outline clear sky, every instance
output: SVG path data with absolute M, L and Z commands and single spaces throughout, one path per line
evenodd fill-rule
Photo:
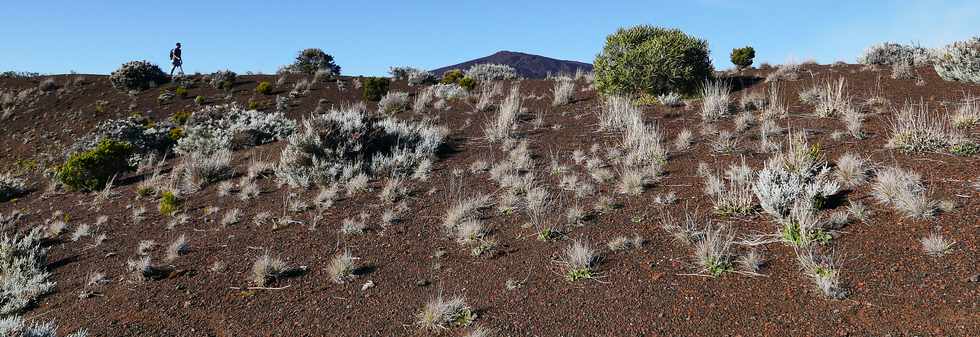
M 0 71 L 108 73 L 128 60 L 146 59 L 168 68 L 168 51 L 177 40 L 184 44 L 185 71 L 209 72 L 226 67 L 240 73 L 251 71 L 271 73 L 292 60 L 298 50 L 315 46 L 333 55 L 345 75 L 383 75 L 391 65 L 407 65 L 430 69 L 488 55 L 499 50 L 520 51 L 563 59 L 591 62 L 603 45 L 605 36 L 622 26 L 646 24 L 674 27 L 708 40 L 716 68 L 730 68 L 728 54 L 732 48 L 751 44 L 757 51 L 756 63 L 811 59 L 826 63 L 842 60 L 852 63 L 864 48 L 879 41 L 914 42 L 931 48 L 980 34 L 980 0 L 923 1 L 837 0 L 812 1 L 724 0 L 627 1 L 473 0 L 438 1 L 326 0 L 193 0 L 102 0 L 6 0 L 0 13 Z

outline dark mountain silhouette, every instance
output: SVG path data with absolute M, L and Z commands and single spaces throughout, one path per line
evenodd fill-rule
M 491 55 L 457 64 L 432 70 L 436 75 L 440 76 L 445 72 L 454 69 L 466 70 L 473 65 L 487 63 L 491 63 L 508 65 L 516 69 L 519 76 L 526 78 L 545 78 L 549 73 L 554 74 L 563 73 L 574 74 L 577 69 L 581 68 L 586 71 L 591 71 L 594 67 L 590 64 L 581 62 L 555 59 L 542 56 L 510 51 L 500 51 Z

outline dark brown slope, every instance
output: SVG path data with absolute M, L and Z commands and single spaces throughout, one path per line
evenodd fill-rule
M 445 234 L 440 222 L 455 201 L 449 186 L 466 186 L 466 196 L 500 193 L 488 173 L 468 173 L 475 160 L 496 162 L 506 155 L 483 140 L 483 125 L 496 116 L 493 111 L 476 113 L 468 100 L 448 101 L 448 108 L 397 113 L 400 119 L 430 119 L 450 128 L 451 151 L 435 162 L 429 182 L 409 181 L 408 208 L 401 221 L 382 229 L 378 224 L 385 207 L 379 196 L 386 179 L 370 181 L 370 189 L 338 200 L 315 229 L 309 226 L 314 211 L 293 214 L 300 223 L 281 228 L 251 223 L 260 211 L 282 214 L 284 197 L 291 192 L 303 200 L 314 200 L 319 190 L 287 190 L 270 177 L 257 180 L 262 194 L 246 202 L 233 195 L 221 197 L 214 185 L 188 196 L 185 206 L 192 220 L 167 230 L 168 219 L 157 211 L 157 199 L 137 196 L 136 185 L 142 176 L 122 178 L 100 210 L 89 206 L 93 196 L 77 192 L 44 192 L 46 177 L 29 175 L 34 191 L 14 201 L 0 203 L 2 214 L 17 210 L 27 215 L 7 233 L 43 224 L 55 210 L 63 211 L 69 226 L 59 239 L 47 242 L 54 292 L 40 298 L 24 317 L 37 322 L 55 321 L 63 334 L 83 327 L 96 336 L 463 336 L 469 329 L 429 332 L 414 323 L 423 303 L 436 296 L 462 295 L 478 312 L 476 323 L 494 331 L 495 336 L 976 336 L 980 328 L 980 288 L 974 280 L 980 255 L 980 192 L 973 188 L 980 157 L 955 157 L 943 154 L 909 154 L 885 149 L 890 121 L 905 100 L 923 100 L 934 107 L 980 93 L 980 86 L 943 81 L 929 68 L 918 69 L 926 85 L 891 78 L 889 69 L 870 70 L 858 65 L 834 66 L 804 65 L 799 80 L 779 83 L 790 114 L 777 122 L 781 128 L 806 129 L 832 160 L 849 151 L 880 165 L 898 166 L 921 174 L 934 200 L 954 199 L 958 209 L 929 219 L 908 219 L 874 200 L 868 183 L 847 192 L 829 212 L 844 211 L 848 202 L 862 202 L 871 212 L 867 219 L 850 223 L 822 249 L 838 252 L 847 299 L 826 300 L 800 272 L 792 247 L 776 244 L 759 248 L 766 260 L 760 278 L 730 273 L 717 278 L 692 277 L 691 247 L 675 241 L 658 223 L 666 215 L 682 220 L 689 209 L 731 226 L 740 236 L 773 232 L 777 225 L 761 213 L 736 219 L 711 215 L 712 203 L 697 172 L 700 161 L 719 169 L 744 161 L 759 169 L 771 154 L 756 152 L 758 124 L 744 134 L 737 154 L 716 154 L 710 147 L 715 135 L 700 136 L 697 102 L 689 108 L 643 107 L 645 118 L 661 127 L 671 143 L 684 127 L 699 135 L 689 150 L 671 152 L 664 177 L 639 196 L 620 195 L 614 182 L 597 184 L 597 195 L 580 200 L 586 211 L 603 195 L 623 205 L 598 215 L 583 227 L 568 227 L 565 236 L 548 242 L 537 241 L 524 213 L 488 211 L 486 222 L 499 249 L 489 257 L 476 257 Z M 162 121 L 175 112 L 196 110 L 192 97 L 206 96 L 206 104 L 256 101 L 268 111 L 276 96 L 253 93 L 258 81 L 277 81 L 274 76 L 243 76 L 228 93 L 201 84 L 190 88 L 189 98 L 158 104 L 159 89 L 130 96 L 112 89 L 106 76 L 88 76 L 77 83 L 36 97 L 0 122 L 0 173 L 17 169 L 16 161 L 55 155 L 100 121 L 139 112 Z M 528 116 L 541 110 L 542 126 L 522 118 L 517 129 L 527 137 L 540 182 L 554 190 L 562 177 L 551 173 L 549 153 L 583 181 L 592 181 L 585 167 L 571 160 L 573 150 L 613 147 L 622 140 L 618 134 L 595 132 L 601 99 L 584 79 L 577 82 L 573 104 L 551 106 L 553 81 L 530 80 L 519 83 Z M 843 76 L 856 100 L 866 100 L 877 87 L 892 107 L 868 111 L 864 140 L 831 136 L 845 125 L 837 118 L 813 118 L 812 107 L 797 100 L 800 90 Z M 567 282 L 554 258 L 575 239 L 591 242 L 601 254 L 596 281 Z M 308 95 L 291 101 L 288 116 L 297 120 L 309 115 L 321 99 L 339 107 L 362 99 L 351 78 L 343 78 L 343 91 L 335 83 L 315 84 Z M 308 266 L 306 274 L 274 281 L 267 290 L 236 289 L 250 284 L 252 263 L 265 252 L 283 259 L 290 266 Z M 126 267 L 141 240 L 153 240 L 161 246 L 150 252 L 153 262 L 175 271 L 162 280 L 134 281 Z M 353 282 L 335 285 L 326 269 L 334 254 L 348 247 L 364 268 Z M 244 174 L 251 159 L 277 162 L 284 144 L 280 142 L 234 152 L 237 173 Z M 948 255 L 936 259 L 922 253 L 918 240 L 936 229 L 955 244 Z M 371 225 L 365 234 L 347 238 L 338 231 L 343 219 L 368 213 Z M 647 239 L 641 249 L 611 252 L 604 244 L 614 237 L 637 235 Z M 110 220 L 92 230 L 109 238 L 96 247 L 92 236 L 69 240 L 80 224 L 93 224 L 102 214 Z M 191 249 L 173 262 L 164 261 L 166 246 L 184 233 Z M 98 295 L 79 298 L 91 272 L 102 272 L 113 281 L 93 289 Z M 0 79 L 0 90 L 21 92 L 45 79 Z M 218 222 L 226 210 L 241 209 L 242 223 L 221 226 Z M 680 200 L 671 207 L 657 206 L 655 196 L 673 191 Z M 397 80 L 391 88 L 416 94 L 421 89 Z M 766 83 L 750 81 L 744 92 L 765 93 Z M 145 220 L 131 221 L 133 207 L 146 207 Z M 721 131 L 735 128 L 730 116 L 717 125 Z M 564 205 L 547 219 L 564 222 Z M 278 90 L 290 90 L 302 78 L 294 76 Z M 764 77 L 769 70 L 748 70 L 743 75 Z M 977 140 L 980 125 L 964 131 Z M 219 207 L 221 212 L 207 217 L 204 208 Z M 60 85 L 76 76 L 56 76 Z M 169 158 L 165 171 L 181 159 Z M 97 100 L 105 100 L 104 109 L 95 109 Z M 376 286 L 361 290 L 369 280 Z
M 457 64 L 436 69 L 431 72 L 439 75 L 453 69 L 459 69 L 464 70 L 474 65 L 487 63 L 502 64 L 508 65 L 516 69 L 519 75 L 525 78 L 545 78 L 548 74 L 569 73 L 575 73 L 577 69 L 582 69 L 586 71 L 591 71 L 593 67 L 591 64 L 581 62 L 555 59 L 542 56 L 510 51 L 500 51 L 491 55 Z

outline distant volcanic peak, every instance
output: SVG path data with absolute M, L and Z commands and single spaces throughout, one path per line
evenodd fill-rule
M 465 70 L 474 65 L 478 64 L 491 63 L 508 65 L 514 68 L 521 77 L 530 78 L 545 78 L 548 74 L 569 73 L 574 73 L 577 69 L 581 69 L 585 71 L 592 71 L 592 65 L 587 63 L 557 59 L 536 55 L 512 51 L 502 50 L 488 56 L 433 70 L 434 73 L 440 74 L 453 69 L 458 69 Z

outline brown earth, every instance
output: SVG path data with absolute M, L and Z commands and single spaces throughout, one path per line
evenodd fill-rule
M 743 157 L 750 166 L 758 169 L 769 154 L 754 153 L 756 127 L 741 141 L 742 155 L 715 155 L 700 135 L 690 150 L 671 153 L 665 177 L 636 198 L 617 194 L 614 184 L 600 184 L 597 195 L 613 196 L 624 207 L 600 215 L 583 227 L 571 227 L 558 241 L 536 241 L 523 216 L 492 213 L 487 221 L 499 245 L 492 257 L 474 257 L 442 232 L 441 222 L 451 198 L 446 192 L 454 169 L 465 169 L 476 160 L 496 161 L 504 154 L 481 139 L 483 123 L 493 113 L 474 113 L 470 102 L 453 102 L 448 110 L 426 112 L 451 129 L 450 150 L 440 156 L 427 183 L 411 182 L 414 193 L 403 221 L 382 231 L 377 224 L 384 207 L 377 195 L 385 181 L 371 181 L 373 191 L 338 201 L 315 231 L 299 224 L 276 230 L 251 225 L 251 217 L 264 209 L 279 215 L 286 190 L 270 179 L 260 181 L 264 193 L 247 203 L 235 197 L 218 197 L 214 185 L 189 197 L 186 206 L 192 221 L 168 231 L 154 199 L 139 198 L 134 191 L 140 176 L 123 178 L 114 198 L 95 210 L 89 204 L 92 195 L 75 192 L 44 193 L 47 180 L 35 170 L 27 174 L 34 191 L 0 206 L 4 215 L 16 209 L 27 214 L 18 229 L 40 224 L 58 209 L 69 217 L 67 233 L 103 214 L 110 220 L 94 232 L 107 234 L 108 240 L 93 248 L 91 236 L 74 243 L 66 237 L 50 244 L 49 267 L 58 286 L 25 314 L 26 319 L 55 320 L 64 332 L 86 327 L 95 336 L 430 336 L 415 324 L 415 315 L 427 300 L 440 294 L 465 296 L 478 313 L 477 324 L 493 329 L 496 336 L 863 336 L 880 335 L 976 336 L 980 328 L 980 290 L 976 281 L 980 222 L 980 192 L 971 186 L 980 177 L 979 158 L 943 154 L 911 154 L 885 149 L 889 119 L 905 100 L 926 101 L 936 110 L 967 95 L 980 95 L 980 86 L 942 81 L 930 68 L 918 69 L 926 84 L 891 79 L 887 70 L 867 71 L 856 65 L 825 66 L 807 65 L 799 80 L 781 83 L 792 114 L 780 126 L 805 129 L 833 160 L 846 151 L 868 157 L 878 165 L 896 165 L 921 173 L 934 199 L 955 201 L 958 210 L 927 220 L 911 220 L 872 200 L 869 184 L 844 193 L 844 201 L 828 212 L 844 209 L 849 201 L 861 201 L 874 212 L 867 221 L 850 223 L 826 247 L 842 256 L 841 267 L 848 296 L 840 301 L 824 297 L 800 271 L 792 248 L 778 244 L 765 246 L 766 265 L 758 277 L 729 273 L 717 278 L 695 276 L 690 247 L 674 242 L 657 222 L 666 211 L 680 218 L 687 211 L 712 209 L 696 171 L 699 161 L 721 169 Z M 25 171 L 14 162 L 32 159 L 44 166 L 59 160 L 62 149 L 106 119 L 128 116 L 134 110 L 161 121 L 176 111 L 193 111 L 193 96 L 205 95 L 209 104 L 224 102 L 225 93 L 202 84 L 190 90 L 188 98 L 160 106 L 155 89 L 133 97 L 112 89 L 105 76 L 85 75 L 81 82 L 63 86 L 77 75 L 53 76 L 63 88 L 44 94 L 0 123 L 0 171 Z M 581 177 L 589 176 L 570 160 L 572 150 L 616 144 L 619 136 L 594 131 L 601 99 L 580 80 L 573 104 L 551 108 L 551 81 L 525 80 L 520 83 L 529 115 L 543 111 L 544 127 L 535 130 L 527 120 L 521 124 L 536 160 L 538 176 L 555 186 L 559 178 L 548 173 L 549 154 L 555 153 Z M 846 76 L 849 92 L 860 99 L 868 98 L 878 79 L 890 107 L 873 111 L 865 125 L 868 139 L 833 138 L 830 133 L 845 128 L 839 119 L 811 117 L 812 108 L 798 101 L 797 93 L 817 80 Z M 155 263 L 163 264 L 164 247 L 181 234 L 189 236 L 190 252 L 174 261 L 168 278 L 134 282 L 125 269 L 140 240 L 155 240 L 160 246 L 152 254 Z M 598 279 L 571 283 L 563 278 L 554 259 L 573 239 L 584 239 L 601 248 Z M 235 290 L 250 285 L 252 262 L 266 251 L 293 266 L 308 266 L 304 275 L 274 281 L 275 290 Z M 670 140 L 684 127 L 698 134 L 700 119 L 696 108 L 644 107 L 646 119 L 657 123 Z M 361 99 L 348 77 L 343 93 L 334 84 L 316 85 L 309 96 L 293 101 L 289 116 L 297 120 L 310 113 L 321 97 L 337 105 Z M 333 254 L 350 247 L 362 269 L 353 283 L 334 284 L 325 269 Z M 732 225 L 740 236 L 775 230 L 775 224 L 762 213 L 743 218 L 711 217 Z M 955 243 L 951 253 L 938 259 L 923 254 L 918 241 L 936 227 Z M 243 76 L 232 90 L 233 101 L 260 100 L 274 107 L 273 97 L 252 93 L 258 80 L 276 81 L 272 76 Z M 277 161 L 282 142 L 235 152 L 239 173 L 252 157 Z M 343 218 L 369 213 L 372 228 L 365 236 L 345 237 L 337 231 Z M 604 246 L 612 237 L 635 234 L 648 240 L 639 250 L 612 252 Z M 486 174 L 462 174 L 467 193 L 496 193 L 497 187 Z M 89 299 L 78 297 L 90 273 L 100 271 L 112 280 Z M 36 86 L 43 78 L 0 80 L 0 88 L 14 91 Z M 226 228 L 216 223 L 225 209 L 242 208 L 243 222 Z M 652 199 L 671 190 L 681 199 L 675 206 L 659 207 Z M 138 224 L 129 219 L 133 207 L 146 206 L 148 217 Z M 765 82 L 743 79 L 748 91 L 765 92 Z M 223 211 L 206 218 L 203 214 L 206 206 L 220 207 Z M 459 337 L 468 329 L 452 329 L 438 334 Z M 523 281 L 523 286 L 508 291 L 507 280 Z M 745 71 L 745 79 L 766 74 L 765 70 Z M 223 272 L 210 271 L 218 260 L 228 265 Z M 733 119 L 726 118 L 718 127 L 730 131 Z M 98 100 L 108 101 L 106 110 L 95 112 Z M 420 118 L 419 114 L 405 111 L 399 118 Z M 392 89 L 416 92 L 401 82 Z M 553 220 L 558 221 L 567 205 L 560 205 Z M 375 286 L 362 292 L 361 285 L 370 280 Z M 310 200 L 318 191 L 299 191 Z M 976 126 L 967 134 L 980 141 Z M 297 217 L 308 223 L 311 211 Z

